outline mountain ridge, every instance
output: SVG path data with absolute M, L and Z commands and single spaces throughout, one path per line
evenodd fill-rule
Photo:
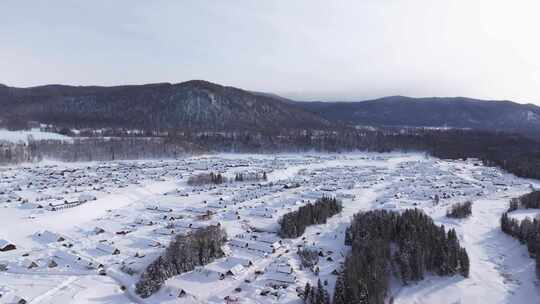
M 36 121 L 71 128 L 103 128 L 107 127 L 144 129 L 149 130 L 167 130 L 176 129 L 206 131 L 266 131 L 273 129 L 326 128 L 331 124 L 321 117 L 274 98 L 255 94 L 248 91 L 200 80 L 193 80 L 176 84 L 164 83 L 108 87 L 92 86 L 67 86 L 57 85 L 26 88 L 9 88 L 0 90 L 0 104 L 5 110 L 0 116 L 5 120 L 14 119 L 25 121 Z
M 437 97 L 415 98 L 403 96 L 390 96 L 376 99 L 354 102 L 298 102 L 299 106 L 320 116 L 334 122 L 338 121 L 355 125 L 392 126 L 429 127 L 449 127 L 478 129 L 496 131 L 516 132 L 531 135 L 540 135 L 540 107 L 530 104 L 521 104 L 506 100 L 484 100 L 461 97 Z
M 520 104 L 506 100 L 489 101 L 464 97 L 432 97 L 416 98 L 397 95 L 362 101 L 335 102 L 295 101 L 272 93 L 251 91 L 201 80 L 192 80 L 178 83 L 151 83 L 139 85 L 99 86 L 74 86 L 55 84 L 23 88 L 0 86 L 0 105 L 4 109 L 0 115 L 1 120 L 8 123 L 14 120 L 19 122 L 34 121 L 69 128 L 117 128 L 151 130 L 230 131 L 278 132 L 282 130 L 329 129 L 345 125 L 356 126 L 360 125 L 402 127 L 438 127 L 467 128 L 494 131 L 516 132 L 537 137 L 540 133 L 540 107 L 530 104 Z

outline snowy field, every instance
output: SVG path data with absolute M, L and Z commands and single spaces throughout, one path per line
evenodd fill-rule
M 540 290 L 535 275 L 534 260 L 529 257 L 525 246 L 500 231 L 499 218 L 508 206 L 509 199 L 528 192 L 538 182 L 518 178 L 494 168 L 483 167 L 478 161 L 446 161 L 415 154 L 355 154 L 258 155 L 232 154 L 198 156 L 181 160 L 101 162 L 68 164 L 54 162 L 0 168 L 0 239 L 15 245 L 17 249 L 0 252 L 0 303 L 11 303 L 23 298 L 29 303 L 236 303 L 301 303 L 298 293 L 308 281 L 315 285 L 319 277 L 332 293 L 336 278 L 335 274 L 349 249 L 344 244 L 344 232 L 354 214 L 360 211 L 381 208 L 393 210 L 421 208 L 439 224 L 456 229 L 461 243 L 469 253 L 471 268 L 470 278 L 428 276 L 424 281 L 406 286 L 392 284 L 392 295 L 396 304 L 448 303 L 540 303 Z M 161 253 L 175 234 L 219 223 L 228 233 L 227 256 L 203 267 L 169 279 L 158 293 L 145 300 L 134 294 L 134 285 L 144 268 Z M 342 200 L 345 209 L 325 224 L 309 227 L 301 238 L 282 240 L 275 234 L 280 216 L 323 196 L 334 196 Z M 267 173 L 268 180 L 259 182 L 228 182 L 220 185 L 190 186 L 185 182 L 192 174 L 218 172 L 233 180 L 236 173 Z M 302 268 L 296 251 L 299 245 L 320 251 L 319 273 Z M 466 219 L 449 219 L 444 216 L 450 204 L 473 200 L 473 215 Z M 537 215 L 536 210 L 512 214 L 520 219 Z M 436 195 L 440 198 L 439 204 L 434 203 Z
M 34 129 L 26 131 L 23 130 L 19 131 L 12 131 L 4 129 L 0 129 L 0 140 L 5 141 L 16 143 L 26 143 L 30 140 L 58 140 L 71 142 L 73 140 L 70 137 L 56 133 L 41 131 L 38 129 Z

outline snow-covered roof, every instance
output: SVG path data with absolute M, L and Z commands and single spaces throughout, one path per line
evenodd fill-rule
M 244 269 L 243 265 L 234 260 L 226 259 L 224 259 L 207 265 L 205 268 L 209 270 L 224 274 L 226 274 L 230 272 L 231 274 L 236 275 L 244 270 Z
M 0 303 L 3 304 L 18 304 L 27 303 L 27 301 L 21 297 L 12 293 L 7 293 L 9 294 L 4 294 L 0 299 Z
M 110 245 L 106 243 L 100 243 L 96 246 L 96 250 L 97 249 L 104 252 L 111 254 L 115 254 L 119 253 L 119 250 L 111 245 Z
M 65 239 L 64 237 L 57 233 L 52 232 L 48 230 L 43 230 L 45 231 L 40 231 L 35 233 L 34 236 L 39 240 L 46 243 L 49 243 L 61 241 Z
M 10 242 L 9 241 L 4 239 L 0 239 L 0 249 L 3 249 L 10 245 L 13 245 L 14 247 L 14 244 Z
M 264 277 L 266 280 L 275 281 L 281 283 L 285 283 L 292 284 L 296 282 L 296 278 L 294 275 L 278 272 L 268 272 L 267 274 L 266 272 Z

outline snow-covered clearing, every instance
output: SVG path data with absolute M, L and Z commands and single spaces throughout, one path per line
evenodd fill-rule
M 35 129 L 26 131 L 22 130 L 23 131 L 12 131 L 4 129 L 0 129 L 0 139 L 6 141 L 16 143 L 26 143 L 30 140 L 52 140 L 73 141 L 70 137 L 56 133 L 40 131 L 39 129 Z

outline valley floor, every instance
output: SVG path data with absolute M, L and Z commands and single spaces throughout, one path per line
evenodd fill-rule
M 349 249 L 344 243 L 344 233 L 354 213 L 379 208 L 394 210 L 421 208 L 439 224 L 456 229 L 461 243 L 469 253 L 471 268 L 470 278 L 427 276 L 424 281 L 403 286 L 395 278 L 391 287 L 394 303 L 405 304 L 442 303 L 540 303 L 540 287 L 536 278 L 534 260 L 529 257 L 525 246 L 500 231 L 499 218 L 506 209 L 510 198 L 526 193 L 539 182 L 518 178 L 494 168 L 484 167 L 474 160 L 460 161 L 439 160 L 420 154 L 398 154 L 352 153 L 348 154 L 257 155 L 235 154 L 205 155 L 180 160 L 77 163 L 70 164 L 51 162 L 22 166 L 0 168 L 0 238 L 16 246 L 15 250 L 0 252 L 0 304 L 21 297 L 30 303 L 224 303 L 226 298 L 231 303 L 301 303 L 298 293 L 308 281 L 315 285 L 319 278 L 332 294 L 336 273 Z M 188 232 L 201 227 L 219 223 L 228 233 L 227 256 L 208 265 L 169 279 L 158 293 L 143 300 L 134 293 L 134 286 L 140 274 L 150 262 L 162 253 L 174 234 Z M 323 196 L 334 196 L 343 201 L 344 212 L 329 219 L 326 224 L 310 226 L 301 238 L 281 239 L 276 235 L 279 217 Z M 189 186 L 186 181 L 192 175 L 210 171 L 222 174 L 231 181 L 218 185 Z M 321 252 L 317 272 L 302 267 L 296 251 L 300 247 L 315 249 Z M 445 215 L 449 205 L 468 200 L 473 200 L 473 215 L 466 219 L 448 219 Z M 236 173 L 259 173 L 266 172 L 267 180 L 234 181 Z M 530 210 L 514 216 L 536 216 L 536 210 Z

